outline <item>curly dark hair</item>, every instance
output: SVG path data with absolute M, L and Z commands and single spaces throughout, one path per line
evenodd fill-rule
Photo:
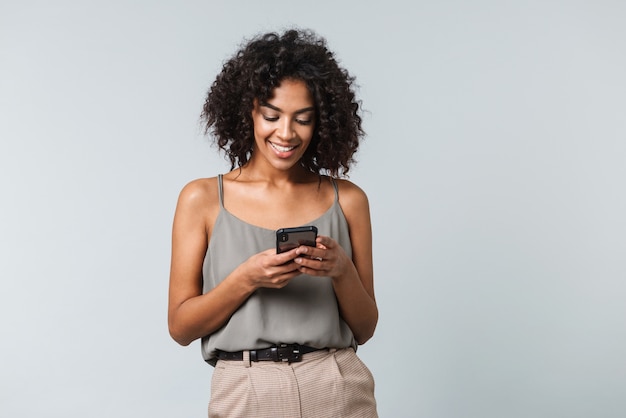
M 311 142 L 300 163 L 310 171 L 319 174 L 324 172 L 334 176 L 345 175 L 354 161 L 353 157 L 364 134 L 360 112 L 360 103 L 355 96 L 355 78 L 339 65 L 334 55 L 327 47 L 326 40 L 309 30 L 289 29 L 282 34 L 270 33 L 260 35 L 247 42 L 235 55 L 226 62 L 208 92 L 201 116 L 206 134 L 211 134 L 219 148 L 225 152 L 231 163 L 231 169 L 243 166 L 248 162 L 253 149 L 254 137 L 252 114 L 255 99 L 264 102 L 271 98 L 274 90 L 285 79 L 302 80 L 311 93 L 315 104 L 315 128 Z

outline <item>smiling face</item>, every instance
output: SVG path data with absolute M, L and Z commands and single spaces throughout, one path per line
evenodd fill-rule
M 314 132 L 315 112 L 314 99 L 303 81 L 286 79 L 278 87 L 274 89 L 272 97 L 265 102 L 255 101 L 252 114 L 255 142 L 251 159 L 256 163 L 261 159 L 265 160 L 270 166 L 280 170 L 288 170 L 297 165 L 310 143 Z

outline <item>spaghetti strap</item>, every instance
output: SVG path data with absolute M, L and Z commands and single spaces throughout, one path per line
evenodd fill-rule
M 335 178 L 331 177 L 330 176 L 330 180 L 334 188 L 335 192 L 335 202 L 337 202 L 339 201 L 339 197 L 338 186 L 335 180 Z
M 223 176 L 224 175 L 220 174 L 218 176 L 218 185 L 219 199 L 219 203 L 221 208 L 224 209 L 223 198 Z

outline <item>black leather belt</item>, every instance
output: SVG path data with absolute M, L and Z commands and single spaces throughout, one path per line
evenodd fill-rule
M 256 362 L 261 361 L 288 362 L 298 362 L 302 361 L 302 355 L 316 351 L 321 350 L 317 348 L 295 344 L 282 344 L 270 347 L 265 349 L 255 350 L 250 350 L 250 361 Z M 243 359 L 243 351 L 229 352 L 217 350 L 217 357 L 219 360 L 242 361 Z

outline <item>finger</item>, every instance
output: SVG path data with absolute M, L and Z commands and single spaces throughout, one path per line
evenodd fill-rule
M 289 274 L 293 272 L 298 270 L 299 266 L 294 260 L 290 260 L 285 263 L 274 267 L 275 275 L 282 275 Z
M 319 246 L 320 245 L 325 249 L 334 247 L 336 243 L 333 239 L 327 236 L 323 236 L 321 235 L 317 237 L 316 242 Z
M 321 269 L 309 267 L 304 265 L 299 266 L 299 271 L 304 274 L 306 274 L 310 276 L 328 276 L 328 270 L 321 268 Z
M 281 265 L 286 263 L 292 260 L 298 255 L 297 250 L 297 248 L 296 248 L 283 253 L 281 253 L 275 254 L 275 259 L 276 265 Z
M 314 247 L 306 246 L 301 246 L 295 251 L 299 255 L 305 255 L 312 259 L 320 261 L 322 261 L 324 256 L 324 250 L 319 249 Z
M 297 255 L 310 255 L 313 250 L 314 247 L 303 245 L 302 245 L 295 249 Z
M 326 261 L 321 257 L 307 258 L 309 257 L 299 257 L 293 260 L 300 267 L 298 267 L 302 272 L 302 267 L 303 267 L 317 271 L 321 271 L 326 270 Z

